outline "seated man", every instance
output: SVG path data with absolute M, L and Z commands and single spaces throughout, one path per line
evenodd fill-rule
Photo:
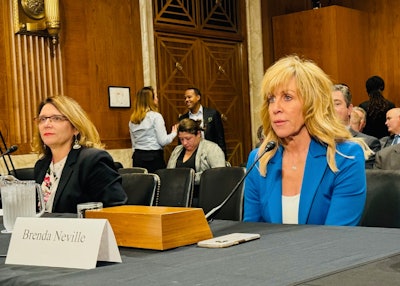
M 366 111 L 360 107 L 356 106 L 354 106 L 351 112 L 350 119 L 350 128 L 356 131 L 361 132 L 362 132 L 366 124 Z
M 345 85 L 339 84 L 334 85 L 332 96 L 333 96 L 335 110 L 337 115 L 342 122 L 349 130 L 353 137 L 358 137 L 362 138 L 369 147 L 374 153 L 380 150 L 381 145 L 378 139 L 376 138 L 354 130 L 350 126 L 350 115 L 354 106 L 350 103 L 352 98 L 349 88 Z M 365 163 L 366 169 L 372 169 L 374 164 L 375 159 L 374 154 L 367 159 Z
M 386 114 L 386 120 L 385 124 L 387 127 L 390 134 L 390 136 L 385 136 L 380 139 L 381 147 L 384 148 L 400 143 L 400 108 L 394 108 L 389 110 Z
M 382 149 L 375 154 L 375 160 L 374 169 L 395 170 L 400 170 L 400 144 L 396 144 L 388 147 L 386 147 Z

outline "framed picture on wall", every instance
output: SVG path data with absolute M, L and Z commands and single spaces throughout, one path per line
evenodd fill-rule
M 109 100 L 109 107 L 112 108 L 131 108 L 131 104 L 130 87 L 113 86 L 109 86 L 108 88 Z

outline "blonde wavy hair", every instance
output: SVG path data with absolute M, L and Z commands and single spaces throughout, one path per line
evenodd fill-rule
M 278 87 L 287 86 L 290 81 L 294 78 L 297 88 L 297 92 L 300 98 L 303 102 L 303 115 L 306 127 L 311 137 L 327 147 L 327 161 L 330 168 L 334 173 L 338 171 L 335 159 L 336 147 L 337 143 L 345 141 L 353 141 L 358 143 L 363 147 L 366 159 L 372 152 L 362 139 L 354 138 L 344 125 L 337 118 L 333 103 L 332 94 L 333 83 L 323 70 L 317 66 L 314 62 L 300 58 L 296 55 L 291 55 L 282 58 L 268 68 L 263 78 L 261 90 L 261 95 L 263 98 L 263 104 L 260 112 L 265 138 L 259 149 L 259 155 L 263 152 L 268 142 L 273 141 L 277 142 L 277 148 L 265 154 L 260 160 L 260 174 L 266 175 L 268 162 L 274 155 L 280 145 L 284 145 L 283 139 L 278 137 L 272 127 L 270 119 L 268 98 Z
M 37 115 L 38 117 L 45 104 L 52 104 L 60 113 L 66 117 L 71 124 L 79 133 L 77 136 L 80 145 L 91 148 L 104 149 L 104 145 L 101 142 L 99 134 L 94 124 L 90 120 L 87 114 L 75 100 L 69 97 L 61 95 L 55 95 L 47 98 L 39 104 Z M 49 152 L 49 148 L 46 147 L 40 135 L 38 125 L 36 128 L 32 144 L 32 150 L 37 153 L 42 154 Z M 71 137 L 71 148 L 74 143 L 75 138 Z

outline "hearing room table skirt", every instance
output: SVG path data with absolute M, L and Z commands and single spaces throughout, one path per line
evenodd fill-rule
M 248 223 L 218 220 L 210 223 L 213 234 L 217 236 L 237 232 L 260 233 L 261 239 L 222 249 L 208 249 L 191 245 L 165 251 L 156 251 L 121 247 L 120 251 L 123 263 L 119 264 L 99 262 L 96 269 L 86 270 L 60 268 L 6 265 L 5 261 L 10 235 L 0 233 L 0 285 L 74 285 L 144 285 L 247 285 L 383 285 L 399 285 L 400 277 L 400 229 L 394 229 L 355 227 L 338 227 L 299 225 L 283 225 L 259 223 Z

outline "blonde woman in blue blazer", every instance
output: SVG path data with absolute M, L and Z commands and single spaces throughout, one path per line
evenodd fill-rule
M 288 56 L 281 59 L 268 69 L 263 79 L 262 86 L 263 104 L 261 114 L 265 139 L 260 148 L 251 152 L 248 161 L 248 167 L 256 160 L 270 141 L 276 142 L 277 147 L 261 157 L 246 179 L 245 184 L 244 221 L 296 224 L 341 225 L 357 225 L 361 219 L 366 197 L 365 157 L 372 152 L 363 141 L 353 137 L 336 116 L 332 98 L 332 83 L 328 76 L 313 62 L 294 56 Z

